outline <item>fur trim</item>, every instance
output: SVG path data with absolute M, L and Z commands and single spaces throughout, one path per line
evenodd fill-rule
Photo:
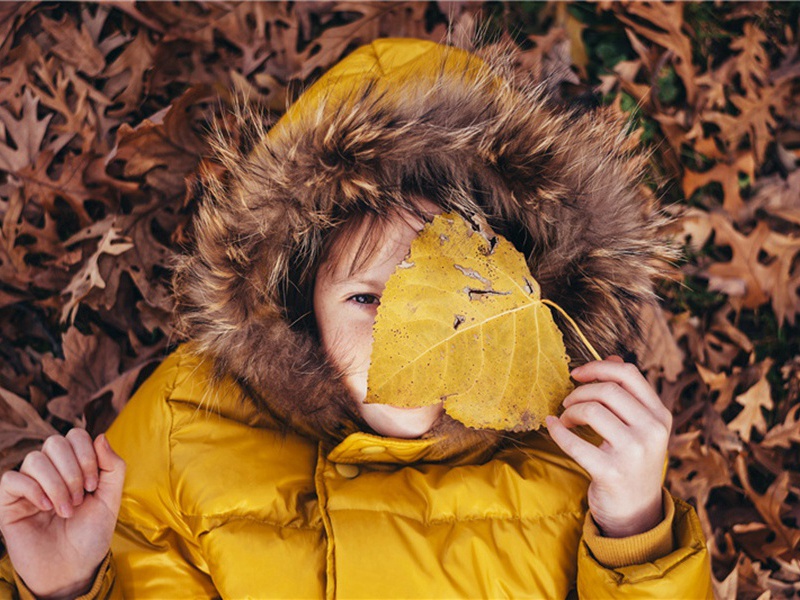
M 572 316 L 601 354 L 624 353 L 634 345 L 641 307 L 654 301 L 651 280 L 660 273 L 659 260 L 672 255 L 658 233 L 663 220 L 641 183 L 646 157 L 633 151 L 623 123 L 604 109 L 582 115 L 551 104 L 542 89 L 514 70 L 512 56 L 505 52 L 480 57 L 487 62 L 477 77 L 442 68 L 436 78 L 408 77 L 385 88 L 368 79 L 344 99 L 326 101 L 266 133 L 259 111 L 244 103 L 234 107 L 244 144 L 236 143 L 218 127 L 211 140 L 226 174 L 221 177 L 208 172 L 195 225 L 196 248 L 180 260 L 173 283 L 178 298 L 179 328 L 202 354 L 213 357 L 218 372 L 234 374 L 260 405 L 296 431 L 334 443 L 352 432 L 366 428 L 333 367 L 327 363 L 314 336 L 291 325 L 283 298 L 292 270 L 318 257 L 325 234 L 357 206 L 382 211 L 422 194 L 447 210 L 483 217 L 525 254 L 545 297 L 557 302 Z M 568 351 L 576 363 L 590 359 L 570 327 L 561 325 Z M 475 433 L 488 443 L 497 437 L 494 432 Z M 444 426 L 433 433 L 455 431 Z

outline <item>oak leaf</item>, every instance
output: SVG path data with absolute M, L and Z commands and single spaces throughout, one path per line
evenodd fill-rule
M 438 215 L 412 243 L 410 253 L 387 282 L 373 329 L 374 341 L 366 401 L 406 407 L 425 406 L 443 401 L 446 413 L 470 427 L 520 431 L 538 428 L 546 416 L 553 413 L 573 387 L 569 377 L 569 361 L 560 332 L 540 296 L 539 286 L 531 275 L 524 258 L 506 239 L 489 233 L 484 224 L 476 231 L 460 215 Z
M 771 448 L 778 447 L 789 449 L 792 443 L 800 445 L 800 420 L 797 413 L 800 412 L 800 404 L 796 404 L 788 413 L 784 422 L 771 428 L 767 433 L 761 443 L 762 446 Z
M 752 23 L 746 21 L 743 26 L 744 31 L 742 36 L 733 39 L 729 45 L 730 49 L 741 52 L 733 60 L 736 72 L 740 75 L 741 85 L 747 95 L 757 95 L 759 90 L 768 80 L 769 58 L 762 44 L 767 41 L 767 37 L 762 30 Z
M 92 335 L 84 335 L 72 326 L 63 336 L 63 358 L 47 355 L 42 356 L 42 366 L 45 375 L 64 389 L 75 410 L 58 410 L 55 414 L 65 421 L 77 423 L 82 406 L 99 390 L 112 380 L 118 378 L 122 351 L 112 339 L 96 330 L 92 330 Z M 57 398 L 49 403 L 64 404 Z
M 764 494 L 759 494 L 751 485 L 744 456 L 740 453 L 736 458 L 735 467 L 747 497 L 751 500 L 769 528 L 774 532 L 776 539 L 770 544 L 775 546 L 774 552 L 785 550 L 793 550 L 800 545 L 800 529 L 789 527 L 783 521 L 782 517 L 789 492 L 790 480 L 788 471 L 781 472 Z
M 697 189 L 715 181 L 721 184 L 723 195 L 723 209 L 731 215 L 736 216 L 744 206 L 744 202 L 742 198 L 742 191 L 739 181 L 740 174 L 746 175 L 752 181 L 755 177 L 755 162 L 751 152 L 741 152 L 732 164 L 723 162 L 719 163 L 709 170 L 702 173 L 696 172 L 686 169 L 683 178 L 683 190 L 686 198 L 690 198 Z
M 730 219 L 721 212 L 709 213 L 710 222 L 716 233 L 715 243 L 720 246 L 730 246 L 732 254 L 730 262 L 717 262 L 706 268 L 706 273 L 709 277 L 709 290 L 725 292 L 734 301 L 746 308 L 756 308 L 769 301 L 771 284 L 773 280 L 773 268 L 759 262 L 759 249 L 772 232 L 764 221 L 760 222 L 755 229 L 746 235 L 737 231 Z
M 78 31 L 72 18 L 65 14 L 60 23 L 43 16 L 40 21 L 44 29 L 56 42 L 50 51 L 67 63 L 73 65 L 80 71 L 91 77 L 99 75 L 105 67 L 105 60 L 103 54 L 98 50 L 85 24 Z
M 697 93 L 696 76 L 696 71 L 692 62 L 692 49 L 691 40 L 685 31 L 684 14 L 684 6 L 680 3 L 668 4 L 659 2 L 653 3 L 633 2 L 625 5 L 625 11 L 630 13 L 635 19 L 625 14 L 620 10 L 618 18 L 639 34 L 670 51 L 675 71 L 682 81 L 686 90 L 687 102 L 690 106 L 694 105 Z
M 774 135 L 774 130 L 778 123 L 775 115 L 782 115 L 786 113 L 790 104 L 790 88 L 788 84 L 761 88 L 758 96 L 731 95 L 730 101 L 736 108 L 739 113 L 735 116 L 724 113 L 711 113 L 707 115 L 706 120 L 718 126 L 721 130 L 717 138 L 727 146 L 729 151 L 735 150 L 745 137 L 749 137 L 750 145 L 758 163 L 763 163 L 766 155 L 767 146 Z
M 148 34 L 144 31 L 140 31 L 111 64 L 107 65 L 102 74 L 103 78 L 108 78 L 102 90 L 103 94 L 122 104 L 120 108 L 106 111 L 109 117 L 124 118 L 137 108 L 143 93 L 149 83 L 148 71 L 153 70 L 156 47 L 148 38 Z
M 688 433 L 673 435 L 669 443 L 669 456 L 677 461 L 677 465 L 668 470 L 667 477 L 671 491 L 679 497 L 684 499 L 695 498 L 695 505 L 705 534 L 708 539 L 714 537 L 706 506 L 712 489 L 729 485 L 731 481 L 727 460 L 716 450 L 712 447 L 700 444 L 701 431 L 692 431 Z
M 15 173 L 33 163 L 41 147 L 47 131 L 47 126 L 53 115 L 49 114 L 41 119 L 37 118 L 37 108 L 40 101 L 35 98 L 30 90 L 26 88 L 21 113 L 17 118 L 0 105 L 0 138 L 4 132 L 5 141 L 0 140 L 0 169 Z M 8 130 L 3 130 L 4 125 Z
M 101 273 L 101 261 L 107 261 L 109 256 L 117 256 L 129 250 L 133 247 L 130 239 L 120 234 L 119 230 L 114 226 L 114 218 L 109 218 L 97 223 L 88 230 L 97 229 L 104 231 L 95 251 L 73 278 L 69 285 L 63 290 L 62 294 L 71 296 L 64 305 L 61 316 L 62 320 L 68 322 L 72 320 L 80 302 L 95 288 L 106 288 L 106 282 Z M 80 240 L 75 236 L 67 241 L 67 245 Z M 77 236 L 86 235 L 80 232 Z
M 772 362 L 771 358 L 764 361 L 763 376 L 751 387 L 744 393 L 736 397 L 736 401 L 745 407 L 727 426 L 731 429 L 737 431 L 744 441 L 750 441 L 752 428 L 762 434 L 766 433 L 767 425 L 762 409 L 772 410 L 773 406 L 770 387 L 766 375 Z
M 31 404 L 10 391 L 0 387 L 0 473 L 12 468 L 19 463 L 26 454 L 45 439 L 58 432 L 49 423 L 45 422 Z
M 669 327 L 665 313 L 661 308 L 648 305 L 642 311 L 641 319 L 643 335 L 641 341 L 637 346 L 636 351 L 641 371 L 648 371 L 652 369 L 662 372 L 667 381 L 675 381 L 683 369 L 684 353 L 679 346 Z
M 191 121 L 192 112 L 196 106 L 212 98 L 214 93 L 209 85 L 197 85 L 188 89 L 169 106 L 148 118 L 135 127 L 123 124 L 117 132 L 118 143 L 108 161 L 120 160 L 125 162 L 123 174 L 128 178 L 144 176 L 147 183 L 171 196 L 185 194 L 185 177 L 197 166 L 200 156 L 208 150 Z

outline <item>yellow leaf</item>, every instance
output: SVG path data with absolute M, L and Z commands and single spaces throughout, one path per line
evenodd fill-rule
M 539 285 L 532 277 L 523 256 L 506 239 L 487 232 L 484 226 L 477 232 L 461 217 L 450 213 L 437 216 L 412 243 L 409 257 L 399 265 L 386 285 L 377 314 L 366 401 L 414 408 L 444 401 L 445 412 L 470 427 L 521 431 L 539 428 L 548 414 L 553 414 L 572 387 L 562 335 L 540 295 Z

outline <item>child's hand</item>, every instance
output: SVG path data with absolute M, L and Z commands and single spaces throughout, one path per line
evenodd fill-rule
M 588 502 L 593 518 L 606 537 L 624 537 L 644 532 L 658 524 L 663 519 L 662 476 L 673 417 L 635 365 L 625 363 L 618 357 L 588 363 L 571 371 L 573 379 L 584 384 L 576 388 L 563 402 L 565 409 L 560 418 L 547 417 L 547 425 L 551 436 L 558 446 L 588 472 L 592 479 L 588 492 Z M 578 425 L 588 425 L 604 439 L 598 448 L 567 429 Z
M 74 597 L 88 590 L 98 567 L 108 551 L 119 510 L 126 464 L 111 448 L 103 434 L 93 442 L 87 431 L 75 428 L 65 436 L 53 435 L 45 441 L 41 451 L 31 452 L 25 457 L 19 472 L 7 471 L 0 480 L 0 527 L 14 568 L 36 597 Z

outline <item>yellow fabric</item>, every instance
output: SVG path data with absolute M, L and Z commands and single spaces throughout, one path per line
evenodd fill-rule
M 283 434 L 224 387 L 209 392 L 208 366 L 182 349 L 165 361 L 134 397 L 107 434 L 113 446 L 128 462 L 128 474 L 118 528 L 112 545 L 124 597 L 353 597 L 565 597 L 578 583 L 580 596 L 646 597 L 654 593 L 674 597 L 705 596 L 710 579 L 704 545 L 696 518 L 690 511 L 677 511 L 673 531 L 678 546 L 653 562 L 610 569 L 596 559 L 581 536 L 587 518 L 585 500 L 587 482 L 584 473 L 542 436 L 531 436 L 528 447 L 503 450 L 486 463 L 454 466 L 417 463 L 429 442 L 354 434 L 330 451 L 292 433 Z
M 603 536 L 592 518 L 587 518 L 584 525 L 583 534 L 584 540 L 599 563 L 612 568 L 649 562 L 666 555 L 673 550 L 674 546 L 672 531 L 675 509 L 675 504 L 670 494 L 665 489 L 662 494 L 664 507 L 664 519 L 652 529 L 637 535 L 623 538 L 611 538 Z
M 116 575 L 114 563 L 109 552 L 104 559 L 99 567 L 94 581 L 90 589 L 84 594 L 75 598 L 74 600 L 119 600 L 123 599 L 120 586 L 116 584 Z M 6 555 L 0 564 L 0 598 L 17 598 L 21 600 L 36 600 L 36 597 L 29 589 L 13 569 Z M 10 586 L 13 581 L 14 587 Z
M 610 569 L 604 567 L 592 556 L 587 544 L 581 544 L 577 560 L 583 565 L 579 570 L 578 585 L 578 597 L 603 598 L 631 598 L 640 597 L 669 599 L 680 598 L 714 598 L 708 556 L 698 518 L 691 506 L 678 499 L 674 499 L 675 512 L 672 532 L 675 542 L 675 550 L 669 554 L 646 563 Z
M 711 597 L 708 558 L 696 515 L 684 504 L 676 501 L 672 532 L 676 546 L 658 558 L 646 547 L 650 562 L 610 568 L 596 557 L 603 554 L 602 546 L 585 535 L 587 475 L 543 436 L 531 435 L 525 446 L 502 449 L 488 461 L 451 464 L 426 463 L 429 440 L 393 440 L 355 433 L 331 450 L 281 428 L 240 399 L 233 382 L 214 388 L 209 384 L 209 366 L 182 347 L 162 364 L 134 396 L 107 433 L 111 444 L 128 463 L 123 499 L 112 548 L 117 575 L 115 588 L 130 598 L 283 597 L 300 598 L 565 597 L 576 592 L 584 598 Z M 382 39 L 356 51 L 329 72 L 300 99 L 269 135 L 279 135 L 283 127 L 314 125 L 304 120 L 328 93 L 344 96 L 366 74 L 380 75 L 379 86 L 434 65 L 445 47 L 418 40 Z M 462 51 L 449 50 L 453 66 L 472 78 L 481 64 Z M 5 582 L 14 581 L 6 563 Z M 3 594 L 17 594 L 9 582 Z
M 298 98 L 270 131 L 268 137 L 274 138 L 292 126 L 314 127 L 314 119 L 319 117 L 317 110 L 320 106 L 340 108 L 347 105 L 348 100 L 364 81 L 371 81 L 379 91 L 390 89 L 392 84 L 408 77 L 435 79 L 444 56 L 447 72 L 461 73 L 470 81 L 488 74 L 485 64 L 477 57 L 463 50 L 416 39 L 396 38 L 387 38 L 376 40 L 355 50 L 344 59 L 330 69 Z

